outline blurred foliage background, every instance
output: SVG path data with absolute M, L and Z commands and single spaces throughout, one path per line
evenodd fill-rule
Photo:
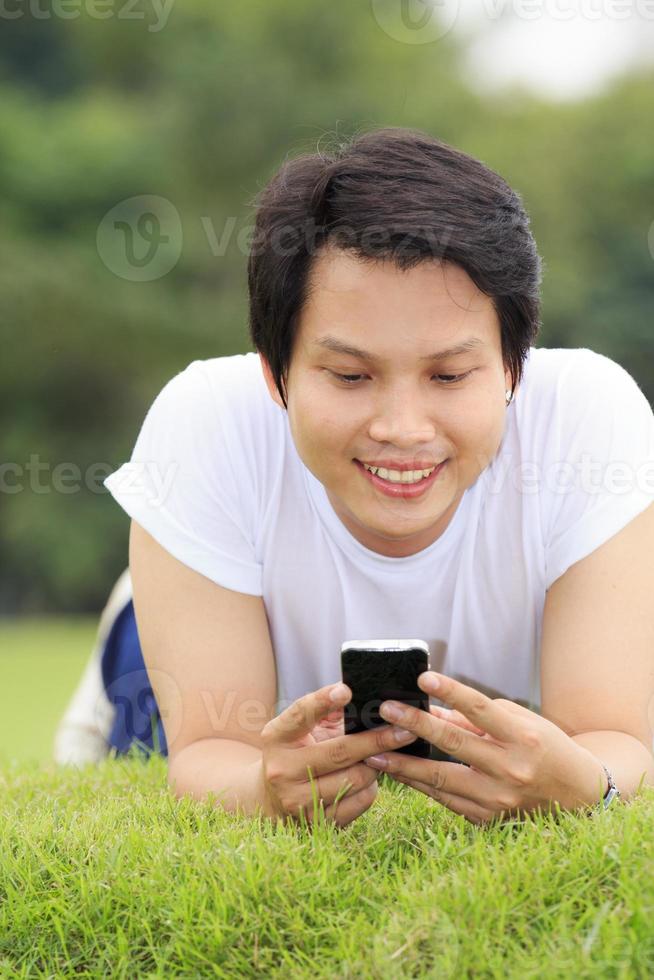
M 648 234 L 654 215 L 654 73 L 634 73 L 597 98 L 564 105 L 551 104 L 515 90 L 492 98 L 473 93 L 465 84 L 456 37 L 422 45 L 401 44 L 378 27 L 366 2 L 307 3 L 301 0 L 220 4 L 212 0 L 186 0 L 169 8 L 166 23 L 153 4 L 141 0 L 122 18 L 119 4 L 102 20 L 90 4 L 77 4 L 78 17 L 36 16 L 24 4 L 21 16 L 0 23 L 0 176 L 1 410 L 0 461 L 6 466 L 0 501 L 0 615 L 99 611 L 116 577 L 127 564 L 128 519 L 101 484 L 103 478 L 129 458 L 146 410 L 164 383 L 192 360 L 250 350 L 247 334 L 246 252 L 243 235 L 252 222 L 252 198 L 287 155 L 375 125 L 417 126 L 478 157 L 502 174 L 523 196 L 545 264 L 542 346 L 590 347 L 617 360 L 634 376 L 651 402 L 654 398 L 654 335 L 651 328 L 654 264 Z M 146 194 L 167 198 L 180 216 L 184 240 L 179 260 L 168 273 L 150 281 L 132 281 L 112 271 L 97 245 L 98 228 L 107 212 L 126 199 Z M 62 463 L 78 467 L 83 479 L 69 493 L 54 488 L 53 471 Z

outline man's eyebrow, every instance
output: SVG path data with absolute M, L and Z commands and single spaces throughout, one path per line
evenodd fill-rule
M 335 353 L 353 357 L 375 363 L 381 360 L 376 355 L 345 343 L 332 336 L 325 336 L 318 340 L 314 341 L 314 344 Z M 451 347 L 420 358 L 423 361 L 441 360 L 473 351 L 484 346 L 484 341 L 476 337 L 471 337 Z

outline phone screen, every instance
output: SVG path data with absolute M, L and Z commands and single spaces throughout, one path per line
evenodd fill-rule
M 373 640 L 369 641 L 348 641 L 343 644 L 341 650 L 342 679 L 352 691 L 352 700 L 344 708 L 345 734 L 351 734 L 388 724 L 378 712 L 382 702 L 389 699 L 396 700 L 429 712 L 429 697 L 418 687 L 417 680 L 420 674 L 429 669 L 429 653 L 427 644 L 420 640 Z M 418 738 L 413 742 L 394 750 L 406 754 L 439 760 L 449 760 L 450 756 L 423 738 Z

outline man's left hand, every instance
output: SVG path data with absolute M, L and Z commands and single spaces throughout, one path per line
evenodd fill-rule
M 475 824 L 483 824 L 508 817 L 519 817 L 539 809 L 549 812 L 557 801 L 562 810 L 592 807 L 608 789 L 606 776 L 599 760 L 552 722 L 510 700 L 490 698 L 476 690 L 442 674 L 426 671 L 419 676 L 418 684 L 425 693 L 438 698 L 453 709 L 449 721 L 445 716 L 449 713 L 433 706 L 429 712 L 394 701 L 385 701 L 380 708 L 380 714 L 387 721 L 411 731 L 467 765 L 452 762 L 434 761 L 397 752 L 386 752 L 383 757 L 369 757 L 366 763 L 419 790 Z M 393 715 L 386 709 L 396 706 L 402 714 Z M 385 766 L 374 761 L 381 758 L 387 759 Z

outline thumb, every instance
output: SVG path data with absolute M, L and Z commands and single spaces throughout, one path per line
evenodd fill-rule
M 305 738 L 317 724 L 331 715 L 338 709 L 342 709 L 351 699 L 352 695 L 350 689 L 344 683 L 327 685 L 298 699 L 264 726 L 261 735 L 269 741 L 291 745 Z

